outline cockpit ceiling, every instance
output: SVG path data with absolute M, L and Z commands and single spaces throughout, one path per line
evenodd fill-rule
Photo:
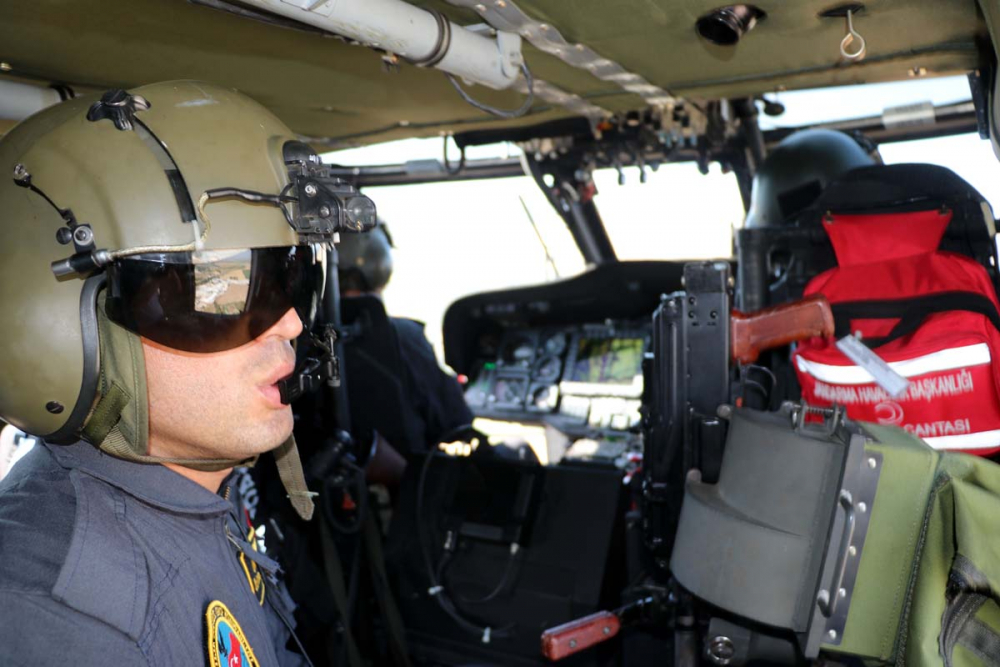
M 538 100 L 531 115 L 512 121 L 497 120 L 470 107 L 459 98 L 441 72 L 404 65 L 396 72 L 386 72 L 378 52 L 319 34 L 270 25 L 179 0 L 0 0 L 0 60 L 13 66 L 7 75 L 86 88 L 128 87 L 159 80 L 203 79 L 237 87 L 268 106 L 297 132 L 333 146 L 503 126 L 535 124 L 571 115 Z M 846 29 L 844 19 L 819 18 L 818 13 L 843 3 L 827 0 L 757 1 L 768 16 L 734 47 L 713 46 L 697 36 L 694 26 L 698 16 L 727 2 L 715 0 L 512 0 L 531 17 L 556 27 L 569 42 L 580 42 L 676 96 L 699 100 L 741 96 L 777 90 L 906 79 L 916 74 L 930 76 L 958 73 L 979 67 L 990 39 L 975 0 L 869 0 L 854 25 L 867 41 L 868 56 L 860 63 L 845 63 L 838 50 Z M 613 112 L 644 108 L 643 100 L 524 43 L 525 57 L 535 76 Z M 438 9 L 461 26 L 482 22 L 476 13 L 438 0 L 413 3 Z M 494 106 L 516 108 L 523 100 L 516 92 L 497 92 L 476 85 L 474 96 Z

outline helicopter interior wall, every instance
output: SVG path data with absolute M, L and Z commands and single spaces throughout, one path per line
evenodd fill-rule
M 540 103 L 526 117 L 510 120 L 493 118 L 469 108 L 440 72 L 403 65 L 399 72 L 384 72 L 380 54 L 314 30 L 268 24 L 195 3 L 133 0 L 125 13 L 120 3 L 103 0 L 41 0 L 31 3 L 6 2 L 0 32 L 5 76 L 36 82 L 55 82 L 88 91 L 160 80 L 199 79 L 236 87 L 265 104 L 294 130 L 319 146 L 363 143 L 489 127 L 511 127 L 570 117 L 572 112 Z M 856 25 L 869 42 L 867 59 L 845 67 L 838 49 L 845 32 L 844 20 L 819 18 L 830 3 L 820 0 L 781 4 L 735 47 L 714 46 L 699 38 L 693 26 L 699 16 L 719 6 L 712 0 L 663 0 L 624 3 L 560 3 L 520 0 L 517 4 L 532 17 L 560 30 L 569 41 L 583 43 L 672 94 L 700 99 L 730 98 L 776 90 L 905 79 L 913 70 L 936 76 L 973 70 L 984 61 L 980 46 L 988 31 L 975 2 L 968 0 L 882 0 L 870 3 Z M 524 54 L 537 77 L 615 113 L 646 107 L 642 98 L 525 43 Z M 477 13 L 440 0 L 413 3 L 441 10 L 460 26 L 481 22 Z M 524 100 L 517 92 L 476 88 L 476 95 L 487 104 L 514 109 Z

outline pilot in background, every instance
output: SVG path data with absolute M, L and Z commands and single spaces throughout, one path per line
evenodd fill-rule
M 474 417 L 466 403 L 461 387 L 455 378 L 444 371 L 439 364 L 431 344 L 424 333 L 424 323 L 406 318 L 389 316 L 389 321 L 398 341 L 404 395 L 408 403 L 406 413 L 401 417 L 414 422 L 412 442 L 397 442 L 390 439 L 389 444 L 402 455 L 429 451 L 455 431 L 472 423 Z M 340 287 L 346 305 L 353 299 L 368 297 L 380 299 L 392 275 L 393 268 L 392 241 L 384 221 L 380 221 L 378 226 L 370 233 L 359 235 L 345 235 L 338 246 Z M 349 346 L 344 354 L 352 354 Z
M 221 187 L 278 198 L 290 181 L 283 152 L 296 138 L 275 116 L 237 91 L 203 83 L 176 81 L 68 101 L 31 117 L 0 139 L 0 212 L 9 240 L 0 247 L 0 309 L 12 320 L 0 342 L 5 371 L 0 377 L 0 418 L 42 439 L 0 484 L 0 665 L 308 665 L 294 638 L 291 601 L 280 582 L 275 562 L 258 551 L 245 513 L 235 511 L 231 470 L 273 450 L 293 507 L 304 520 L 313 514 L 294 443 L 292 409 L 281 402 L 277 382 L 293 371 L 292 345 L 316 307 L 323 274 L 320 245 L 305 243 L 278 206 L 251 204 L 237 197 L 214 201 L 208 192 Z

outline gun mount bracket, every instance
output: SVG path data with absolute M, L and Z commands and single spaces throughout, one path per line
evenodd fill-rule
M 818 657 L 820 645 L 839 646 L 842 641 L 874 504 L 883 462 L 882 454 L 865 448 L 867 437 L 855 433 L 851 438 L 835 517 L 815 603 L 804 653 L 807 659 Z

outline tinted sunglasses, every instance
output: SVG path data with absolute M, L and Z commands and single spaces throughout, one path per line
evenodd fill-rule
M 325 251 L 309 244 L 296 246 L 210 251 L 154 253 L 130 256 L 117 260 L 108 267 L 106 309 L 109 319 L 132 332 L 169 348 L 196 353 L 218 352 L 236 348 L 254 340 L 273 326 L 291 309 L 295 309 L 306 331 L 312 326 L 325 284 Z

